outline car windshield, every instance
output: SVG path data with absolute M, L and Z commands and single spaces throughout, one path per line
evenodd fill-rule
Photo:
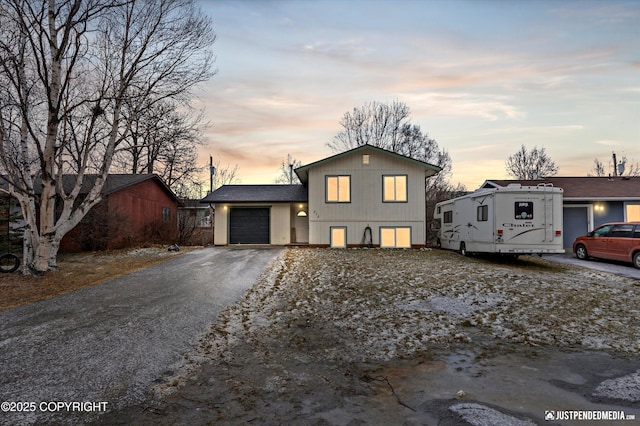
M 593 232 L 593 236 L 595 237 L 599 237 L 606 236 L 609 232 L 612 227 L 612 225 L 605 225 L 597 229 Z

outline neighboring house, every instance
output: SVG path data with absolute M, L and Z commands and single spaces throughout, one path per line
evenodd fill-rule
M 180 202 L 160 177 L 154 174 L 109 174 L 102 190 L 103 200 L 91 209 L 82 221 L 63 237 L 60 246 L 61 251 L 97 250 L 121 248 L 135 244 L 153 242 L 174 243 L 177 233 L 177 209 Z M 78 202 L 85 197 L 96 179 L 96 175 L 86 175 L 78 197 Z M 63 175 L 63 187 L 68 193 L 72 190 L 76 177 L 75 175 Z M 1 181 L 0 189 L 8 189 L 6 182 Z M 35 189 L 42 186 L 36 182 Z
M 425 190 L 425 178 L 440 172 L 439 167 L 369 145 L 365 145 L 295 169 L 302 185 L 226 185 L 211 193 L 200 202 L 215 205 L 215 222 L 214 241 L 216 245 L 251 243 L 280 245 L 297 244 L 337 247 L 370 245 L 384 247 L 409 247 L 424 246 L 426 241 Z
M 501 187 L 514 183 L 526 185 L 550 184 L 564 189 L 563 210 L 563 243 L 565 248 L 571 248 L 574 240 L 577 236 L 583 235 L 603 223 L 615 221 L 640 221 L 640 177 L 552 177 L 536 180 L 486 180 L 480 188 Z
M 178 241 L 180 244 L 197 245 L 209 245 L 213 243 L 213 234 L 212 209 L 208 206 L 201 203 L 199 199 L 182 199 L 182 206 L 178 207 Z
M 102 190 L 102 201 L 91 210 L 79 224 L 61 240 L 61 250 L 68 251 L 111 249 L 121 248 L 142 243 L 174 243 L 177 235 L 177 210 L 180 203 L 176 196 L 158 175 L 152 174 L 109 174 Z M 87 184 L 81 189 L 80 198 L 87 194 L 96 177 L 95 175 L 89 175 L 84 177 Z M 64 187 L 70 190 L 75 180 L 75 176 L 65 174 Z

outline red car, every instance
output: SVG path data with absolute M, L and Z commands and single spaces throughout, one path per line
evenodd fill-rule
M 576 238 L 573 244 L 573 251 L 578 259 L 586 260 L 590 257 L 620 261 L 627 262 L 631 262 L 635 267 L 640 269 L 640 222 L 617 222 L 604 224 L 590 232 L 586 235 Z

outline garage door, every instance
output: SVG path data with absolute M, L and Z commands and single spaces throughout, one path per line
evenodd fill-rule
M 565 249 L 572 248 L 573 241 L 577 237 L 585 234 L 588 232 L 589 220 L 588 211 L 587 207 L 572 207 L 569 205 L 565 205 L 563 211 L 563 244 Z
M 229 244 L 270 244 L 270 208 L 232 208 L 230 212 L 229 231 Z

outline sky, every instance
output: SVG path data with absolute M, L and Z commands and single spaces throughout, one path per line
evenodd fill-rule
M 640 161 L 640 1 L 534 0 L 449 0 L 403 0 L 351 1 L 337 0 L 241 1 L 201 0 L 202 11 L 211 16 L 217 37 L 214 47 L 217 74 L 196 93 L 210 123 L 198 161 L 208 164 L 210 154 L 222 167 L 238 165 L 239 184 L 274 183 L 282 160 L 289 154 L 304 165 L 335 154 L 327 145 L 342 128 L 339 123 L 344 113 L 369 102 L 403 102 L 411 109 L 411 120 L 448 152 L 452 160 L 451 183 L 461 183 L 472 191 L 488 179 L 509 179 L 504 162 L 522 146 L 543 148 L 559 168 L 558 176 L 587 176 L 598 157 L 608 173 L 613 152 L 634 164 Z

